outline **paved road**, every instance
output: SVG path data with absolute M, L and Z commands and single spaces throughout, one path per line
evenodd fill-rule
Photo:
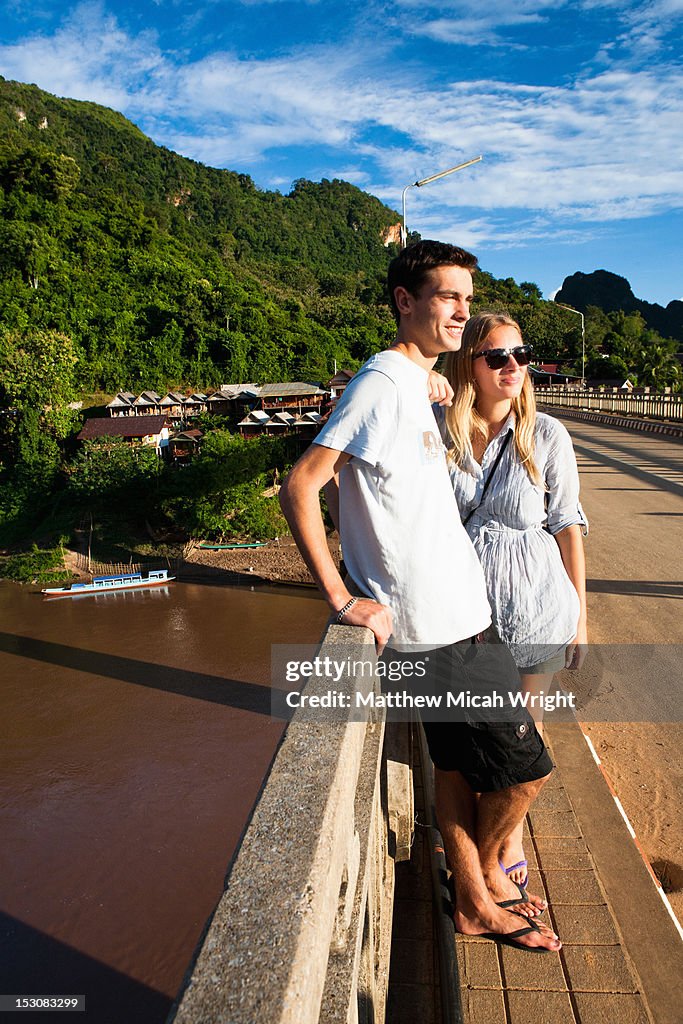
M 591 522 L 590 534 L 586 544 L 592 643 L 683 644 L 683 619 L 679 602 L 683 595 L 683 441 L 669 438 L 565 420 L 574 441 L 581 476 L 582 498 Z
M 592 526 L 587 541 L 589 607 L 591 644 L 597 646 L 587 667 L 587 686 L 600 686 L 601 696 L 590 709 L 592 717 L 628 721 L 683 721 L 683 623 L 679 601 L 683 594 L 683 441 L 571 421 L 567 423 L 573 437 L 582 480 L 582 497 Z
M 586 541 L 590 648 L 585 684 L 598 694 L 581 717 L 591 722 L 587 728 L 650 860 L 669 881 L 671 903 L 683 919 L 683 826 L 680 795 L 683 789 L 683 605 L 683 440 L 565 420 L 573 439 L 581 476 L 582 499 L 590 521 L 590 533 Z

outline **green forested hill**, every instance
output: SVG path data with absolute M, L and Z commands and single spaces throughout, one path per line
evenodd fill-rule
M 121 115 L 92 103 L 58 99 L 36 88 L 2 80 L 0 86 L 1 325 L 13 332 L 30 327 L 60 331 L 73 339 L 77 357 L 76 382 L 85 389 L 146 385 L 160 388 L 190 380 L 196 387 L 226 380 L 326 377 L 333 364 L 361 360 L 392 332 L 388 311 L 382 307 L 382 281 L 390 254 L 383 244 L 383 231 L 398 220 L 398 215 L 367 194 L 342 181 L 297 182 L 289 196 L 258 190 L 248 176 L 210 168 L 160 148 Z
M 58 332 L 74 348 L 73 383 L 78 391 L 207 386 L 226 381 L 328 378 L 336 364 L 353 368 L 393 337 L 393 324 L 384 293 L 385 270 L 396 245 L 385 245 L 388 228 L 398 226 L 399 214 L 345 181 L 297 181 L 289 195 L 259 190 L 248 176 L 204 166 L 156 145 L 122 115 L 93 103 L 55 98 L 36 87 L 0 80 L 0 325 L 5 347 L 18 348 L 26 331 Z M 570 364 L 576 357 L 578 340 L 575 321 L 541 299 L 536 285 L 497 280 L 480 272 L 476 287 L 479 305 L 502 304 L 518 317 L 540 357 L 564 354 Z
M 91 392 L 189 386 L 194 389 L 225 382 L 329 378 L 335 364 L 353 367 L 393 337 L 393 323 L 383 295 L 383 280 L 391 253 L 382 240 L 399 215 L 343 181 L 297 182 L 289 196 L 258 190 L 248 176 L 209 168 L 159 147 L 121 115 L 92 103 L 58 99 L 34 87 L 0 80 L 0 546 L 36 537 L 66 536 L 85 517 L 115 516 L 165 524 L 174 530 L 268 536 L 282 529 L 276 502 L 261 495 L 274 465 L 281 469 L 290 457 L 276 438 L 247 443 L 222 431 L 209 437 L 200 461 L 184 474 L 160 464 L 144 450 L 108 445 L 77 446 L 75 439 L 81 420 L 68 403 Z
M 589 274 L 578 272 L 566 278 L 556 297 L 556 301 L 566 303 L 585 312 L 590 305 L 599 308 L 605 312 L 622 311 L 626 313 L 638 312 L 647 325 L 666 337 L 675 338 L 683 347 L 683 300 L 672 300 L 666 307 L 639 299 L 635 296 L 627 279 L 605 270 L 597 270 Z
M 396 247 L 384 245 L 387 229 L 398 224 L 399 215 L 375 198 L 344 181 L 296 182 L 289 195 L 259 190 L 248 176 L 204 166 L 156 145 L 121 114 L 89 102 L 59 99 L 33 86 L 0 79 L 0 341 L 3 353 L 18 351 L 31 331 L 65 338 L 73 353 L 71 382 L 76 391 L 208 386 L 223 381 L 328 378 L 336 364 L 353 367 L 392 338 L 393 325 L 384 294 L 384 272 Z M 479 274 L 476 287 L 478 306 L 502 305 L 516 316 L 540 359 L 561 357 L 569 369 L 578 369 L 580 337 L 576 318 L 543 301 L 535 285 Z M 607 353 L 616 360 L 614 369 L 644 383 L 676 383 L 670 344 L 659 351 L 656 375 L 648 371 L 647 359 L 661 339 L 640 320 L 594 311 L 587 320 L 587 358 L 598 360 Z

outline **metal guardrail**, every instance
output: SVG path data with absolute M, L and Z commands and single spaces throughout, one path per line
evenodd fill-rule
M 591 411 L 580 409 L 555 406 L 551 407 L 542 401 L 537 401 L 537 408 L 539 412 L 552 412 L 559 418 L 577 421 L 583 423 L 589 423 L 610 428 L 677 438 L 683 438 L 683 423 L 675 423 L 670 421 L 649 419 L 612 413 Z
M 630 392 L 623 391 L 619 388 L 582 388 L 562 386 L 536 386 L 535 393 L 538 404 L 589 411 L 601 412 L 683 424 L 683 395 L 672 393 L 669 388 L 662 392 L 655 392 L 647 388 Z

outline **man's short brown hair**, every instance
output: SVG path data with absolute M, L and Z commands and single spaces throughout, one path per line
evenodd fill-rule
M 431 270 L 441 266 L 459 266 L 473 273 L 478 266 L 476 257 L 471 253 L 455 245 L 432 240 L 423 240 L 404 249 L 391 262 L 388 269 L 387 283 L 391 308 L 398 323 L 400 317 L 394 294 L 397 287 L 402 286 L 412 295 L 417 296 Z

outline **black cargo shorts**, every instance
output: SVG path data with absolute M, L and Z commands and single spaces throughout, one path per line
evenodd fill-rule
M 432 761 L 442 771 L 460 771 L 475 792 L 492 792 L 544 778 L 552 772 L 552 762 L 529 711 L 508 696 L 520 692 L 519 672 L 511 655 L 491 625 L 484 633 L 429 652 L 411 654 L 411 659 L 429 667 L 422 678 L 413 677 L 411 688 L 414 695 L 441 699 L 438 707 L 423 708 L 420 712 Z M 405 659 L 406 653 L 389 652 L 390 657 Z

